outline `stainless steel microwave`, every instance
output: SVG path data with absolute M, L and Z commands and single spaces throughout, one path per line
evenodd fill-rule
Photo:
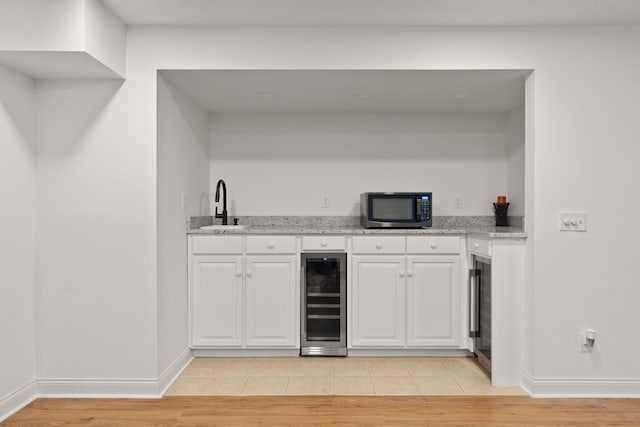
M 369 192 L 361 194 L 360 207 L 360 216 L 362 226 L 368 228 L 413 228 L 430 227 L 432 224 L 432 193 L 410 193 L 406 192 L 402 193 L 375 193 Z

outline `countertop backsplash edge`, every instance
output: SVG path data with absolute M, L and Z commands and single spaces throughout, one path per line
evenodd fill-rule
M 520 239 L 528 237 L 523 229 L 524 217 L 509 216 L 510 227 L 496 227 L 494 216 L 433 216 L 433 227 L 421 229 L 366 229 L 360 226 L 360 220 L 358 216 L 242 216 L 236 217 L 239 224 L 246 225 L 247 229 L 239 230 L 199 230 L 202 226 L 212 225 L 214 221 L 212 216 L 194 216 L 187 219 L 187 234 L 194 234 L 399 234 L 466 234 L 479 237 Z M 229 222 L 233 223 L 233 217 L 229 217 Z

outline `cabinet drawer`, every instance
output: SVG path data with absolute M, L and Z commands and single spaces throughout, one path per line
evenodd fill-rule
M 413 254 L 459 254 L 460 250 L 460 237 L 456 236 L 407 236 L 407 252 Z
M 295 236 L 247 236 L 246 241 L 246 252 L 249 254 L 283 253 L 296 253 L 296 240 Z
M 489 240 L 469 237 L 467 240 L 467 244 L 468 252 L 486 256 L 491 257 L 492 255 L 492 242 Z
M 368 254 L 380 253 L 387 254 L 393 254 L 404 253 L 405 249 L 405 238 L 400 236 L 365 236 L 361 237 L 357 236 L 353 238 L 353 253 Z
M 192 252 L 195 254 L 242 254 L 242 236 L 192 236 Z
M 341 251 L 345 250 L 345 236 L 304 236 L 302 239 L 302 249 L 305 251 L 335 250 L 339 250 Z

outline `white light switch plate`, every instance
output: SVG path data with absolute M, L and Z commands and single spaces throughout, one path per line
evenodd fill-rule
M 559 229 L 562 231 L 586 231 L 586 211 L 561 211 L 559 217 Z

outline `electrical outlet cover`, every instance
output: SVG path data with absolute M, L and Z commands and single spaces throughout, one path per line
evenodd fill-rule
M 579 231 L 586 232 L 586 211 L 561 211 L 559 217 L 559 227 L 560 231 Z

